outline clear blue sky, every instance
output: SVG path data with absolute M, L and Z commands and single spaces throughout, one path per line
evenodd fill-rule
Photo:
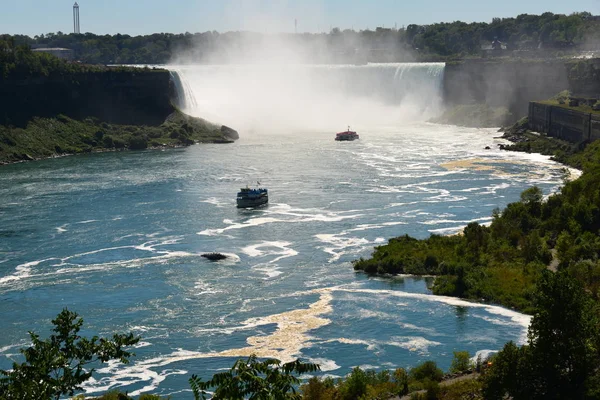
M 494 17 L 511 17 L 522 13 L 539 14 L 547 11 L 568 14 L 577 11 L 588 11 L 596 15 L 600 14 L 600 0 L 398 0 L 165 0 L 79 0 L 81 31 L 102 34 L 124 33 L 134 35 L 162 32 L 178 33 L 189 32 L 248 30 L 266 32 L 294 32 L 294 18 L 298 18 L 298 32 L 329 31 L 330 27 L 362 29 L 373 29 L 378 26 L 393 27 L 395 23 L 399 27 L 412 23 L 423 24 L 461 20 L 468 22 L 476 21 L 489 22 Z M 36 35 L 51 32 L 73 32 L 72 12 L 73 0 L 0 0 L 0 33 Z

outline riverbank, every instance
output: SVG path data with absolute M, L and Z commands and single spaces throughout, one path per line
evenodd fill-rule
M 107 151 L 141 150 L 149 148 L 165 148 L 189 146 L 195 143 L 231 143 L 239 138 L 237 132 L 230 128 L 210 123 L 204 120 L 187 115 L 176 109 L 159 126 L 115 124 L 104 122 L 96 118 L 88 118 L 77 120 L 64 115 L 49 118 L 33 117 L 23 128 L 11 126 L 0 126 L 0 165 L 76 154 Z
M 427 239 L 419 240 L 406 235 L 390 239 L 386 245 L 376 247 L 371 258 L 355 260 L 353 264 L 355 270 L 371 275 L 386 276 L 407 273 L 417 275 L 435 275 L 433 293 L 500 305 L 526 313 L 532 313 L 534 309 L 532 295 L 538 280 L 551 263 L 559 270 L 574 267 L 584 286 L 596 292 L 598 286 L 592 277 L 598 267 L 586 270 L 578 268 L 582 262 L 593 262 L 594 251 L 590 252 L 583 249 L 598 249 L 600 245 L 594 236 L 600 226 L 600 214 L 596 205 L 600 176 L 595 172 L 600 166 L 600 145 L 597 141 L 584 147 L 527 132 L 517 125 L 506 132 L 505 137 L 512 136 L 513 145 L 505 146 L 506 150 L 528 151 L 538 150 L 569 166 L 582 169 L 581 177 L 565 184 L 561 191 L 545 200 L 542 191 L 534 187 L 523 192 L 518 202 L 509 204 L 504 210 L 494 210 L 490 226 L 471 223 L 466 226 L 463 235 L 445 236 L 433 235 Z

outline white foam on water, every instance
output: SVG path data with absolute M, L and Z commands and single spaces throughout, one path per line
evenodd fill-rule
M 220 235 L 227 231 L 233 230 L 244 229 L 272 223 L 296 223 L 319 222 L 337 222 L 349 219 L 359 218 L 363 214 L 343 215 L 349 212 L 325 212 L 319 209 L 305 209 L 293 208 L 289 205 L 285 204 L 273 204 L 269 209 L 261 210 L 263 214 L 273 216 L 252 218 L 240 223 L 227 222 L 229 226 L 224 228 L 212 229 L 208 229 L 198 232 L 197 235 L 215 236 Z M 285 219 L 274 217 L 275 216 L 293 217 L 294 218 Z
M 347 233 L 352 232 L 369 230 L 374 229 L 379 229 L 391 226 L 406 225 L 408 225 L 408 223 L 403 221 L 389 221 L 384 223 L 376 224 L 360 224 L 355 227 L 357 228 L 352 228 L 344 231 L 343 233 Z
M 244 247 L 241 252 L 243 252 L 251 257 L 257 257 L 273 255 L 279 255 L 268 263 L 275 263 L 285 258 L 297 256 L 298 252 L 295 250 L 288 247 L 292 244 L 290 242 L 282 241 L 264 241 L 261 243 Z M 263 251 L 262 249 L 268 249 Z
M 24 342 L 20 344 L 13 344 L 1 347 L 0 348 L 0 354 L 3 354 L 6 356 L 8 356 L 8 354 L 4 354 L 5 353 L 9 350 L 12 349 L 17 348 L 21 348 L 28 344 Z
M 503 319 L 490 317 L 489 316 L 481 315 L 473 315 L 473 317 L 478 318 L 495 325 L 512 326 L 515 324 L 511 321 L 508 321 Z
M 214 288 L 213 286 L 208 283 L 207 283 L 202 280 L 197 280 L 194 285 L 194 288 L 197 292 L 194 294 L 199 295 L 210 294 L 223 293 L 223 290 L 219 290 Z
M 250 219 L 243 223 L 239 223 L 233 224 L 225 228 L 217 229 L 209 229 L 196 233 L 199 235 L 215 236 L 216 235 L 222 234 L 227 231 L 232 230 L 242 229 L 259 226 L 261 225 L 279 222 L 286 222 L 280 219 L 269 217 L 262 217 L 260 218 L 254 218 Z
M 333 360 L 328 359 L 324 358 L 307 358 L 307 361 L 311 363 L 317 364 L 320 366 L 320 370 L 323 372 L 327 372 L 336 370 L 340 368 L 340 366 Z
M 133 331 L 147 332 L 153 329 L 155 329 L 154 328 L 141 325 L 136 325 L 129 328 L 129 329 Z
M 70 224 L 64 224 L 58 227 L 55 227 L 55 229 L 57 232 L 58 233 L 63 233 L 67 231 L 66 227 Z
M 498 353 L 498 350 L 494 350 L 484 349 L 485 350 L 480 350 L 476 352 L 474 356 L 470 359 L 473 363 L 477 362 L 479 357 L 481 357 L 481 361 L 484 361 L 494 354 Z
M 219 199 L 215 197 L 213 197 L 203 200 L 199 201 L 201 202 L 211 204 L 216 206 L 220 208 L 227 207 L 231 205 L 231 204 L 225 201 Z
M 110 375 L 110 377 L 99 380 L 92 379 L 84 384 L 84 390 L 88 393 L 105 392 L 115 387 L 124 386 L 134 383 L 149 382 L 146 386 L 130 394 L 135 395 L 155 389 L 167 376 L 187 374 L 187 371 L 177 370 L 165 370 L 164 367 L 176 362 L 196 359 L 222 357 L 247 357 L 253 354 L 260 358 L 276 358 L 284 362 L 289 362 L 300 356 L 300 351 L 310 339 L 308 332 L 317 329 L 331 322 L 321 316 L 333 312 L 330 303 L 332 299 L 331 290 L 311 290 L 303 294 L 319 294 L 319 299 L 307 308 L 293 310 L 263 317 L 251 318 L 243 322 L 241 326 L 228 328 L 232 330 L 255 328 L 259 326 L 276 324 L 277 328 L 273 333 L 267 335 L 253 336 L 247 338 L 248 347 L 215 352 L 204 353 L 179 349 L 169 354 L 145 360 L 137 361 L 133 364 L 123 365 L 116 361 L 109 361 L 108 367 L 97 369 L 97 373 Z M 340 368 L 333 361 L 322 359 L 326 368 L 336 369 Z M 224 333 L 224 329 L 199 329 L 198 332 L 204 332 L 211 331 Z M 162 372 L 156 372 L 152 369 L 162 369 Z
M 322 343 L 334 343 L 336 342 L 344 344 L 365 346 L 369 351 L 377 350 L 377 341 L 370 341 L 361 339 L 339 338 L 330 339 L 319 342 Z
M 100 374 L 110 375 L 99 380 L 92 377 L 81 386 L 87 394 L 93 393 L 106 392 L 116 387 L 122 387 L 135 383 L 150 382 L 141 388 L 128 394 L 135 396 L 154 390 L 170 375 L 185 375 L 190 372 L 183 370 L 163 370 L 159 372 L 151 370 L 163 366 L 161 357 L 138 362 L 134 364 L 129 364 L 125 366 L 118 361 L 112 360 L 107 362 L 107 366 L 96 370 Z
M 79 224 L 89 224 L 95 222 L 100 222 L 97 220 L 93 219 L 91 220 L 87 220 L 76 222 L 74 223 Z
M 0 279 L 0 286 L 10 282 L 19 281 L 28 278 L 32 276 L 31 272 L 32 268 L 44 262 L 58 260 L 57 258 L 49 258 L 47 259 L 39 260 L 26 263 L 18 265 L 15 269 L 16 272 L 14 274 L 5 276 Z
M 431 234 L 444 235 L 451 235 L 459 233 L 463 231 L 465 227 L 464 225 L 459 225 L 461 226 L 455 226 L 446 228 L 432 229 L 428 230 Z
M 335 291 L 343 291 L 353 293 L 364 293 L 376 295 L 382 295 L 394 297 L 407 298 L 429 301 L 470 308 L 481 308 L 493 314 L 500 315 L 510 319 L 514 325 L 522 327 L 523 333 L 526 337 L 527 328 L 529 327 L 532 317 L 521 313 L 498 306 L 471 302 L 457 298 L 451 297 L 417 293 L 413 293 L 395 290 L 378 289 L 354 289 L 338 287 Z
M 246 254 L 251 257 L 258 257 L 263 255 L 264 253 L 263 251 L 258 249 L 263 245 L 261 244 L 256 244 L 258 245 L 253 245 L 247 246 L 242 249 L 242 252 Z
M 149 242 L 139 245 L 110 247 L 79 253 L 61 258 L 51 258 L 25 263 L 17 266 L 14 274 L 0 278 L 0 285 L 4 285 L 23 280 L 30 280 L 33 278 L 46 278 L 59 275 L 78 273 L 84 273 L 110 270 L 116 268 L 138 268 L 149 262 L 161 263 L 165 263 L 172 259 L 176 258 L 199 257 L 200 254 L 181 251 L 155 250 L 155 247 L 159 245 L 166 245 L 174 243 L 180 239 L 168 239 L 161 242 Z M 135 249 L 149 252 L 156 255 L 154 256 L 122 260 L 93 264 L 79 264 L 69 261 L 80 257 L 123 249 Z M 58 262 L 50 266 L 56 268 L 49 271 L 36 274 L 32 274 L 32 268 L 40 264 L 49 261 L 56 261 Z
M 152 343 L 145 341 L 141 341 L 132 347 L 136 348 L 140 348 L 147 347 L 152 345 Z
M 427 354 L 430 346 L 438 346 L 442 344 L 442 343 L 434 341 L 421 337 L 403 337 L 392 337 L 390 341 L 384 342 L 384 344 L 391 346 L 399 347 L 414 352 L 418 352 L 422 354 Z
M 115 261 L 111 262 L 95 264 L 87 264 L 83 266 L 79 264 L 74 264 L 64 263 L 60 265 L 70 266 L 67 268 L 61 268 L 49 273 L 43 274 L 40 276 L 48 276 L 72 273 L 79 273 L 101 271 L 107 271 L 116 268 L 139 268 L 150 262 L 155 263 L 164 264 L 168 262 L 169 260 L 178 258 L 199 257 L 202 255 L 198 253 L 191 253 L 180 251 L 175 251 L 171 252 L 161 251 L 159 255 L 148 257 L 139 258 Z
M 365 319 L 366 318 L 375 318 L 387 321 L 397 320 L 399 316 L 398 314 L 394 314 L 382 311 L 375 310 L 356 307 L 356 309 L 354 309 L 350 312 L 353 316 L 357 314 L 361 318 Z M 363 299 L 356 299 L 359 301 Z
M 252 267 L 252 270 L 254 270 L 262 273 L 266 275 L 265 280 L 267 280 L 275 278 L 283 274 L 284 273 L 280 270 L 279 270 L 277 265 L 270 264 L 266 263 L 268 264 L 259 264 Z
M 133 233 L 135 234 L 130 234 L 118 237 L 114 239 L 113 238 L 113 242 L 119 241 L 127 238 L 134 237 L 139 237 L 146 236 L 140 233 Z
M 403 328 L 432 335 L 434 336 L 438 334 L 434 328 L 429 328 L 408 323 L 402 322 L 398 322 L 397 324 Z M 402 304 L 402 306 L 408 306 L 408 304 Z
M 370 243 L 369 239 L 353 237 L 348 238 L 333 234 L 318 234 L 314 236 L 324 243 L 331 245 L 333 247 L 319 247 L 325 252 L 333 256 L 327 261 L 331 263 L 339 260 L 341 256 L 349 253 L 342 251 L 347 248 L 354 248 L 358 247 L 361 249 L 366 245 Z

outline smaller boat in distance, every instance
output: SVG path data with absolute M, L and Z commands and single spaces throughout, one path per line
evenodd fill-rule
M 245 188 L 241 188 L 237 195 L 237 208 L 242 208 L 255 207 L 263 205 L 268 203 L 268 190 L 265 188 L 261 188 L 253 189 L 246 186 Z
M 359 135 L 354 131 L 351 131 L 349 125 L 347 131 L 337 133 L 335 139 L 337 141 L 351 141 L 357 139 L 359 139 Z

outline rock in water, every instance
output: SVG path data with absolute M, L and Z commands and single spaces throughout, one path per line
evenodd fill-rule
M 214 252 L 212 253 L 206 253 L 201 255 L 201 256 L 206 258 L 211 261 L 217 261 L 222 260 L 227 258 L 227 256 L 223 254 Z
M 220 131 L 221 129 L 221 133 L 225 136 L 235 140 L 239 139 L 239 135 L 237 131 L 227 126 L 223 125 L 222 125 Z

